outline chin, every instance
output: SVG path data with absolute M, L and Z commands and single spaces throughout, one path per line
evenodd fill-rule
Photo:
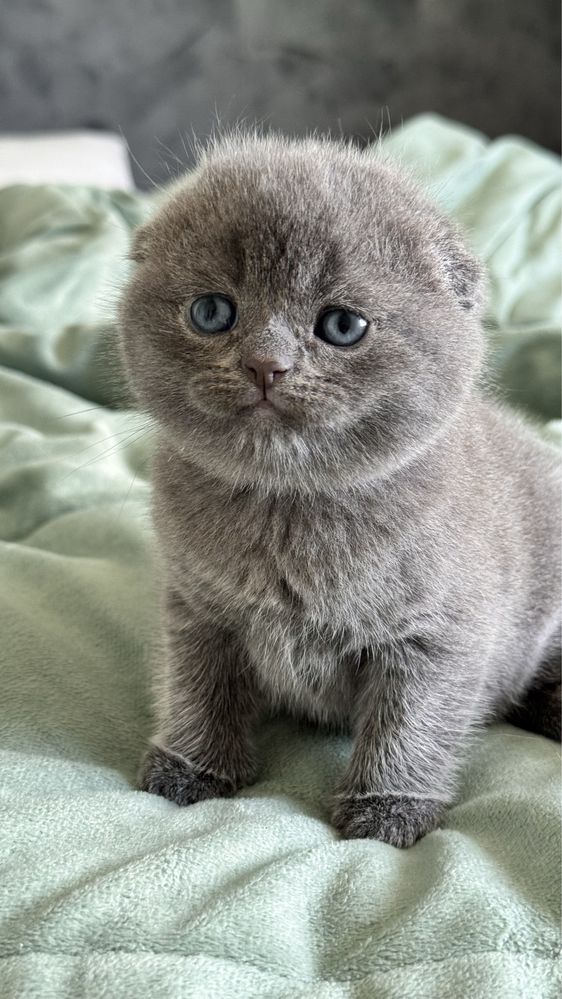
M 268 423 L 272 421 L 278 422 L 283 419 L 284 413 L 276 406 L 267 400 L 261 400 L 256 403 L 240 407 L 236 412 L 236 416 L 240 419 L 244 419 L 249 422 L 259 425 L 264 422 Z

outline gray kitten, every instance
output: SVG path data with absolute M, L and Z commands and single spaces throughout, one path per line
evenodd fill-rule
M 122 343 L 126 366 L 138 400 L 158 421 L 159 444 L 154 467 L 154 517 L 165 568 L 165 634 L 158 732 L 143 765 L 140 787 L 184 805 L 233 792 L 256 777 L 250 731 L 262 712 L 284 710 L 316 722 L 354 731 L 352 755 L 337 791 L 333 822 L 347 837 L 374 837 L 404 848 L 436 826 L 455 793 L 457 772 L 476 729 L 491 718 L 507 717 L 541 734 L 560 739 L 559 477 L 553 452 L 517 419 L 483 398 L 477 384 L 483 358 L 481 269 L 452 228 L 414 188 L 377 154 L 322 140 L 288 141 L 275 137 L 234 136 L 213 144 L 136 237 L 133 255 L 138 264 L 122 305 Z

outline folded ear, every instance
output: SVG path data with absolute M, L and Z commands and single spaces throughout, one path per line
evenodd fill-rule
M 478 260 L 463 244 L 460 237 L 452 227 L 448 226 L 439 242 L 437 247 L 446 279 L 463 309 L 479 311 L 484 306 L 485 292 L 484 268 Z

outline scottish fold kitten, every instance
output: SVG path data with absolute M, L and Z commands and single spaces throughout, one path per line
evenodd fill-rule
M 122 303 L 122 350 L 137 399 L 158 421 L 159 443 L 154 465 L 154 519 L 165 568 L 164 618 L 165 636 L 158 732 L 143 763 L 140 787 L 184 805 L 233 792 L 256 777 L 251 727 L 263 711 L 281 710 L 354 733 L 349 763 L 336 791 L 333 822 L 346 837 L 374 837 L 399 847 L 409 846 L 438 824 L 452 798 L 472 732 L 491 718 L 507 717 L 549 737 L 560 738 L 559 474 L 553 453 L 522 422 L 482 396 L 478 383 L 483 357 L 481 268 L 451 226 L 406 179 L 376 154 L 325 140 L 288 141 L 277 137 L 234 136 L 214 143 L 135 237 L 133 256 L 138 263 Z

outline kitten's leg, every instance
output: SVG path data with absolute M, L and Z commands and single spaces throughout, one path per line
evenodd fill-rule
M 537 676 L 519 704 L 512 707 L 506 717 L 507 721 L 522 728 L 561 742 L 561 657 L 560 650 L 556 650 L 545 662 L 540 669 Z
M 235 636 L 200 611 L 194 616 L 176 593 L 169 593 L 166 607 L 166 648 L 162 695 L 159 707 L 160 730 L 144 760 L 139 779 L 141 789 L 163 796 L 183 806 L 211 797 L 232 795 L 239 787 L 252 781 L 255 775 L 255 766 L 250 743 L 250 731 L 255 709 L 255 702 L 250 675 L 245 669 Z
M 451 654 L 433 653 L 417 642 L 384 651 L 379 661 L 365 664 L 365 681 L 359 695 L 355 741 L 348 769 L 340 786 L 333 823 L 348 838 L 375 838 L 398 847 L 409 847 L 437 825 L 454 793 L 454 780 L 460 754 L 475 717 L 478 693 L 472 670 L 470 682 Z

